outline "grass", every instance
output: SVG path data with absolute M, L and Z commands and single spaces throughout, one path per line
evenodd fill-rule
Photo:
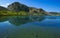
M 18 16 L 16 15 L 21 16 L 31 16 L 29 15 L 34 16 L 41 16 L 46 14 L 38 13 L 33 13 L 22 11 L 18 12 L 10 11 L 0 11 L 0 15 L 3 16 Z

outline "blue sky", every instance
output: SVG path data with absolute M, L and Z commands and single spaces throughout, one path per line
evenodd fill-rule
M 30 7 L 42 8 L 47 11 L 49 12 L 53 11 L 51 12 L 60 12 L 60 0 L 0 0 L 0 6 L 2 6 L 6 7 L 10 4 L 14 2 L 19 2 L 26 5 Z

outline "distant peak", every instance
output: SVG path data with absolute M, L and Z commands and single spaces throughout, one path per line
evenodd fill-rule
M 20 4 L 20 2 L 14 2 L 14 4 Z

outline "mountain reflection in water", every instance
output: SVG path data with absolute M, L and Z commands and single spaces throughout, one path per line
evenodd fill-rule
M 43 16 L 39 16 L 41 17 L 37 16 L 35 17 L 34 15 L 34 17 L 22 16 L 3 16 L 0 18 L 0 22 L 9 21 L 9 23 L 13 24 L 17 26 L 21 25 L 22 24 L 28 23 L 29 22 L 40 21 L 44 20 L 46 18 Z
M 0 16 L 0 38 L 60 38 L 60 16 L 52 16 L 54 17 L 48 16 L 34 16 L 30 17 L 26 16 Z

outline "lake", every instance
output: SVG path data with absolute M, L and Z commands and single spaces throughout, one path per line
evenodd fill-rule
M 34 16 L 30 17 L 26 16 L 0 16 L 0 38 L 60 38 L 60 16 Z

